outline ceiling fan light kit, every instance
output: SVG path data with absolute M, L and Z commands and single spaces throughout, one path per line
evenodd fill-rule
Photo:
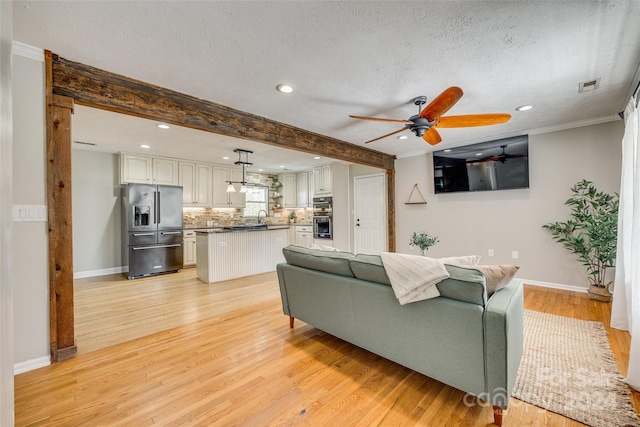
M 414 98 L 414 104 L 418 106 L 419 113 L 406 120 L 389 119 L 350 115 L 354 119 L 390 122 L 405 124 L 404 128 L 365 142 L 370 143 L 409 129 L 418 137 L 422 137 L 426 142 L 432 145 L 438 144 L 442 139 L 435 127 L 447 128 L 485 126 L 504 123 L 511 119 L 511 114 L 478 114 L 454 116 L 442 116 L 464 95 L 461 88 L 453 86 L 445 90 L 430 103 L 426 107 L 422 108 L 428 99 L 425 95 Z

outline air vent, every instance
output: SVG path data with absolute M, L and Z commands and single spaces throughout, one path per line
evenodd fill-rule
M 97 144 L 95 143 L 86 142 L 82 141 L 74 141 L 75 144 L 78 144 L 92 146 L 97 146 Z
M 579 83 L 579 93 L 581 93 L 598 89 L 600 84 L 600 78 L 597 78 L 592 80 Z

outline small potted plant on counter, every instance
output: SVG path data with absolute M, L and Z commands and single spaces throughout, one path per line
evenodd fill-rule
M 295 211 L 291 211 L 289 214 L 289 221 L 292 225 L 294 223 L 296 218 L 297 218 L 297 215 Z
M 438 237 L 429 235 L 425 230 L 421 232 L 414 232 L 411 237 L 410 242 L 410 247 L 419 247 L 421 251 L 421 256 L 426 256 L 429 248 L 434 245 L 439 241 Z

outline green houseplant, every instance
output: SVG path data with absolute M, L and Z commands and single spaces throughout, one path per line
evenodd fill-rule
M 428 249 L 439 241 L 437 236 L 430 236 L 427 232 L 423 231 L 421 232 L 413 232 L 409 243 L 411 247 L 416 247 L 420 248 L 422 256 L 426 256 Z
M 614 267 L 617 239 L 617 223 L 619 200 L 617 194 L 609 194 L 598 190 L 591 181 L 582 179 L 571 188 L 572 196 L 564 203 L 572 209 L 570 219 L 564 222 L 555 222 L 543 225 L 543 228 L 551 232 L 553 239 L 560 243 L 567 249 L 578 256 L 578 261 L 586 267 L 589 286 L 589 297 L 594 300 L 609 301 L 611 297 L 609 290 L 610 282 L 605 284 L 607 268 Z
M 289 214 L 289 221 L 290 223 L 294 223 L 294 222 L 297 217 L 297 215 L 295 211 L 291 211 Z

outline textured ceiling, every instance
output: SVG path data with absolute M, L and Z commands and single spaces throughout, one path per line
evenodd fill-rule
M 399 129 L 402 125 L 350 119 L 348 114 L 404 119 L 418 112 L 411 99 L 424 94 L 431 100 L 449 86 L 460 86 L 466 95 L 449 111 L 450 115 L 502 112 L 514 115 L 510 123 L 490 127 L 440 130 L 443 140 L 437 149 L 518 134 L 612 120 L 623 107 L 635 87 L 640 54 L 640 2 L 555 1 L 333 2 L 289 1 L 181 2 L 166 1 L 124 2 L 100 1 L 58 2 L 14 1 L 14 40 L 53 51 L 63 57 L 356 144 Z M 109 121 L 112 113 L 89 113 L 76 116 L 87 123 L 74 125 L 74 138 L 102 140 L 105 148 L 111 139 L 130 144 L 132 151 L 138 145 L 119 134 L 118 127 L 98 126 L 90 120 Z M 401 157 L 433 149 L 407 130 L 408 140 L 399 140 L 392 136 L 367 145 L 372 148 Z M 600 89 L 578 94 L 578 83 L 600 77 Z M 288 96 L 275 91 L 276 84 L 289 82 L 296 90 Z M 207 135 L 207 139 L 224 147 L 244 145 Z M 521 104 L 535 104 L 537 108 L 528 112 L 513 111 Z M 212 158 L 221 154 L 210 148 Z M 179 140 L 179 129 L 172 129 Z

